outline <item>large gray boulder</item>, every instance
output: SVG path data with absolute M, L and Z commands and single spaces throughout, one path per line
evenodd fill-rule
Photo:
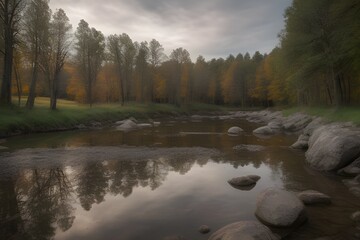
M 253 131 L 254 134 L 263 135 L 271 135 L 275 134 L 275 131 L 271 128 L 268 126 L 265 126 L 258 128 Z
M 315 130 L 309 140 L 309 148 L 306 154 L 306 161 L 314 168 L 318 170 L 325 171 L 337 170 L 349 164 L 353 161 L 360 156 L 360 132 L 345 128 L 339 128 L 334 125 L 320 127 Z
M 242 221 L 227 225 L 214 233 L 210 236 L 209 240 L 280 240 L 280 237 L 271 232 L 269 228 L 258 222 L 254 221 Z
M 116 128 L 117 130 L 127 132 L 132 131 L 138 129 L 138 125 L 133 121 L 129 119 L 127 120 L 125 120 L 121 125 Z
M 290 227 L 298 225 L 302 223 L 307 219 L 304 205 L 295 194 L 279 189 L 270 188 L 262 192 L 257 198 L 256 210 L 255 214 L 261 221 L 267 225 L 274 227 Z

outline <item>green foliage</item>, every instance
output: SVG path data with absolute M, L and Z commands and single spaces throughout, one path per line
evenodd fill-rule
M 332 108 L 328 107 L 293 107 L 295 108 L 290 108 L 283 110 L 283 114 L 286 116 L 299 112 L 303 112 L 310 115 L 319 117 L 323 117 L 326 120 L 333 122 L 352 122 L 355 124 L 360 125 L 360 111 L 358 107 L 344 107 L 337 109 Z

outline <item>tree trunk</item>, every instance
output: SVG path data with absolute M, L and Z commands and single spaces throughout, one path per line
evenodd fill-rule
M 38 72 L 38 68 L 37 57 L 36 55 L 35 60 L 33 70 L 31 83 L 30 86 L 28 98 L 26 103 L 26 107 L 29 109 L 31 109 L 35 106 L 34 105 L 36 90 L 36 84 Z
M 14 42 L 12 30 L 7 26 L 5 26 L 5 47 L 4 66 L 3 79 L 2 83 L 1 88 L 0 102 L 9 105 L 11 104 L 11 86 L 13 63 L 13 48 Z
M 334 100 L 336 108 L 339 108 L 342 104 L 342 98 L 341 85 L 340 81 L 341 81 L 339 74 L 335 74 L 335 72 L 333 68 L 332 70 L 333 76 L 334 93 Z
M 22 86 L 20 76 L 18 72 L 17 65 L 15 62 L 14 66 L 14 70 L 17 87 L 18 97 L 18 104 L 20 107 L 21 103 L 22 89 Z

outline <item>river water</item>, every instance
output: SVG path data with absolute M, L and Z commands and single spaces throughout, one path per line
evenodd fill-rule
M 288 148 L 296 140 L 296 136 L 283 134 L 265 138 L 253 135 L 251 131 L 260 126 L 243 120 L 230 120 L 204 119 L 200 121 L 193 121 L 189 118 L 163 119 L 159 127 L 149 128 L 127 133 L 120 132 L 113 128 L 56 133 L 38 134 L 10 138 L 3 145 L 10 149 L 0 152 L 0 239 L 57 239 L 61 240 L 80 239 L 160 240 L 175 236 L 182 236 L 186 239 L 207 239 L 210 235 L 201 235 L 198 231 L 198 227 L 206 223 L 213 231 L 227 224 L 242 220 L 255 220 L 256 196 L 263 190 L 270 187 L 276 187 L 295 192 L 312 189 L 320 191 L 331 196 L 333 200 L 332 204 L 307 207 L 308 222 L 290 235 L 289 239 L 313 239 L 324 236 L 332 236 L 336 239 L 350 239 L 355 230 L 349 216 L 360 208 L 360 201 L 348 191 L 338 176 L 316 172 L 307 167 L 304 162 L 304 152 Z M 233 188 L 227 182 L 230 178 L 250 174 L 256 174 L 262 177 L 253 189 L 243 190 Z M 235 125 L 242 127 L 246 131 L 238 136 L 230 136 L 226 134 L 227 129 Z

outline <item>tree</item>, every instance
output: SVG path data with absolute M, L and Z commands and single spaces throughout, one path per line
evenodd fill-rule
M 48 4 L 49 0 L 31 0 L 29 3 L 24 16 L 25 21 L 24 26 L 24 40 L 26 44 L 28 58 L 32 66 L 31 80 L 28 98 L 26 104 L 27 108 L 31 109 L 33 108 L 36 95 L 36 86 L 40 69 L 44 70 L 41 60 L 43 56 L 47 50 L 49 46 L 49 30 L 51 14 L 51 11 Z
M 44 65 L 46 66 L 46 71 L 48 78 L 50 90 L 50 109 L 55 110 L 57 106 L 57 102 L 59 87 L 60 74 L 63 67 L 67 58 L 71 43 L 71 37 L 70 32 L 72 27 L 67 16 L 63 9 L 58 9 L 53 15 L 53 19 L 50 24 L 50 42 L 46 58 Z
M 156 40 L 154 39 L 153 38 L 149 44 L 149 58 L 150 64 L 154 67 L 156 67 L 160 65 L 164 57 L 164 52 L 163 54 L 164 49 L 160 43 Z
M 188 94 L 188 89 L 189 73 L 188 64 L 191 64 L 190 54 L 186 49 L 180 48 L 176 48 L 178 49 L 173 50 L 170 56 L 171 69 L 171 73 L 170 82 L 168 87 L 169 93 L 169 101 L 175 104 L 178 105 L 182 103 L 187 100 Z
M 123 63 L 122 49 L 122 45 L 120 40 L 120 36 L 115 34 L 116 35 L 110 35 L 107 39 L 108 57 L 110 61 L 114 64 L 116 69 L 117 77 L 119 84 L 119 94 L 120 98 L 119 98 L 122 105 L 124 105 L 125 99 L 125 91 L 123 77 L 123 73 L 122 69 Z
M 123 74 L 122 73 L 123 78 L 125 98 L 126 101 L 130 100 L 132 91 L 132 83 L 131 79 L 133 71 L 134 64 L 136 53 L 136 49 L 134 44 L 130 37 L 125 33 L 124 33 L 118 38 L 120 38 L 120 42 L 122 46 L 122 50 L 123 64 L 122 66 Z
M 16 46 L 19 41 L 18 37 L 20 30 L 20 23 L 22 15 L 22 12 L 25 6 L 25 0 L 0 0 L 0 54 L 3 55 L 3 73 L 1 87 L 0 102 L 6 104 L 11 105 L 11 92 L 13 65 L 14 50 Z
M 209 86 L 210 72 L 209 67 L 204 58 L 205 57 L 199 56 L 195 64 L 194 69 L 194 82 L 192 86 L 191 85 L 193 98 L 194 99 L 198 101 L 203 101 L 208 102 L 207 96 L 209 91 Z
M 87 98 L 87 102 L 92 108 L 93 100 L 93 86 L 96 81 L 98 75 L 104 58 L 105 44 L 105 39 L 103 34 L 99 31 L 94 28 L 90 28 L 87 22 L 82 19 L 79 24 L 75 35 L 77 39 L 76 48 L 77 53 L 76 56 L 77 62 L 82 80 L 83 80 L 86 90 Z
M 136 97 L 137 101 L 143 102 L 145 99 L 145 101 L 149 101 L 151 100 L 151 96 L 152 88 L 149 79 L 148 68 L 149 50 L 148 43 L 146 42 L 141 42 L 138 49 L 138 53 L 136 57 L 135 63 L 136 77 Z
M 151 93 L 151 100 L 154 101 L 155 95 L 155 91 L 156 91 L 154 87 L 156 83 L 155 84 L 156 79 L 159 80 L 159 75 L 158 70 L 159 72 L 159 67 L 165 57 L 164 50 L 164 49 L 160 43 L 156 40 L 152 39 L 149 44 L 149 52 L 150 72 L 149 90 Z
M 354 58 L 353 52 L 358 52 L 358 40 L 353 41 L 348 39 L 358 39 L 359 33 L 358 27 L 359 21 L 358 15 L 360 7 L 360 4 L 355 1 L 349 0 L 339 3 L 335 1 L 321 0 L 317 1 L 303 0 L 305 1 L 295 0 L 285 13 L 286 21 L 286 25 L 282 35 L 281 44 L 283 50 L 292 70 L 291 80 L 296 83 L 299 88 L 298 97 L 300 103 L 307 103 L 314 99 L 313 102 L 317 102 L 322 91 L 318 91 L 319 87 L 324 85 L 331 93 L 328 97 L 334 99 L 335 106 L 338 107 L 346 102 L 349 87 L 345 80 L 346 70 Z M 329 79 L 329 81 L 321 81 L 321 79 Z

